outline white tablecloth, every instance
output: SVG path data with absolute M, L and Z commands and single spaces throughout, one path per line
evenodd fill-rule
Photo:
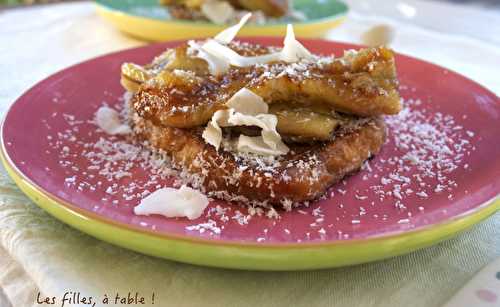
M 157 306 L 272 306 L 440 306 L 480 268 L 500 255 L 500 213 L 458 237 L 433 247 L 404 256 L 376 263 L 332 270 L 280 273 L 242 272 L 198 267 L 148 257 L 101 242 L 64 225 L 49 216 L 28 200 L 17 188 L 2 170 L 0 176 L 0 306 L 38 306 L 35 301 L 38 290 L 48 296 L 59 295 L 66 291 L 79 291 L 86 295 L 102 296 L 104 294 L 135 292 L 148 296 L 155 291 Z M 361 34 L 374 25 L 385 24 L 392 26 L 396 31 L 392 47 L 400 52 L 435 62 L 466 75 L 484 85 L 496 93 L 500 93 L 500 80 L 498 73 L 500 62 L 500 14 L 482 9 L 413 0 L 401 1 L 372 1 L 350 0 L 352 11 L 346 23 L 329 34 L 329 38 L 349 42 L 360 43 Z M 91 3 L 73 3 L 0 11 L 0 112 L 4 113 L 11 103 L 30 86 L 51 74 L 67 66 L 101 54 L 142 44 L 140 41 L 125 36 L 97 17 Z

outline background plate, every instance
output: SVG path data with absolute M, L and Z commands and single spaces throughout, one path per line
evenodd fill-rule
M 144 253 L 190 263 L 231 268 L 270 270 L 292 270 L 334 267 L 371 261 L 409 252 L 435 243 L 454 235 L 495 212 L 500 206 L 496 198 L 499 192 L 500 146 L 498 139 L 500 108 L 498 97 L 474 82 L 441 67 L 401 55 L 397 56 L 398 71 L 406 107 L 399 116 L 388 118 L 389 137 L 381 152 L 363 170 L 331 188 L 326 198 L 298 211 L 280 212 L 281 218 L 277 220 L 261 216 L 247 217 L 248 211 L 240 206 L 219 201 L 211 202 L 206 216 L 194 221 L 164 218 L 159 216 L 143 217 L 133 215 L 132 211 L 146 190 L 155 190 L 157 185 L 171 185 L 175 178 L 157 179 L 155 185 L 145 186 L 152 180 L 151 171 L 135 160 L 133 164 L 115 152 L 116 162 L 112 167 L 126 169 L 130 174 L 118 179 L 110 179 L 104 171 L 106 162 L 93 146 L 98 141 L 106 146 L 126 141 L 120 138 L 114 139 L 98 131 L 92 121 L 95 111 L 104 104 L 117 108 L 121 108 L 123 91 L 119 83 L 120 64 L 127 61 L 145 64 L 166 47 L 177 46 L 176 42 L 127 50 L 90 60 L 57 73 L 36 85 L 15 102 L 7 114 L 2 127 L 2 159 L 9 173 L 24 192 L 39 205 L 57 218 L 98 238 Z M 340 55 L 343 50 L 359 46 L 316 40 L 304 40 L 304 44 L 313 52 Z M 281 45 L 281 38 L 254 38 L 245 40 L 268 45 Z M 214 211 L 217 206 L 227 211 L 223 216 Z M 416 156 L 426 150 L 429 154 L 420 160 Z
M 96 0 L 96 5 L 98 13 L 120 30 L 136 37 L 152 41 L 160 41 L 182 39 L 188 39 L 213 36 L 227 27 L 204 22 L 187 21 L 172 19 L 166 8 L 158 4 L 158 0 L 130 0 L 126 1 Z M 302 37 L 321 37 L 329 30 L 339 25 L 343 20 L 348 10 L 347 5 L 340 1 L 334 0 L 294 0 L 293 5 L 296 10 L 305 14 L 307 19 L 301 22 L 294 23 L 294 29 L 297 36 Z M 271 22 L 265 25 L 247 25 L 239 32 L 243 36 L 283 36 L 285 32 L 286 21 L 282 22 Z

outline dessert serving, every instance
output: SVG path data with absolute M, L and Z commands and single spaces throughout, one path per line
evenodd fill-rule
M 283 48 L 269 47 L 234 41 L 236 34 L 249 18 L 249 13 L 238 24 L 205 41 L 191 41 L 166 51 L 144 66 L 128 63 L 122 65 L 121 83 L 131 94 L 127 102 L 128 114 L 134 137 L 153 149 L 162 152 L 171 159 L 174 165 L 189 174 L 190 184 L 210 196 L 254 204 L 271 205 L 281 204 L 288 211 L 296 204 L 320 198 L 331 185 L 361 168 L 364 162 L 378 152 L 385 141 L 386 129 L 382 115 L 396 115 L 401 108 L 393 51 L 383 47 L 347 51 L 342 58 L 314 55 L 295 39 L 292 26 L 288 26 Z
M 396 53 L 384 47 L 364 49 L 358 46 L 325 40 L 295 40 L 293 28 L 288 26 L 286 37 L 258 37 L 236 40 L 235 35 L 252 16 L 245 15 L 242 21 L 209 39 L 148 45 L 98 57 L 60 71 L 32 87 L 11 106 L 3 122 L 0 157 L 12 178 L 32 200 L 58 219 L 97 238 L 144 253 L 183 262 L 230 268 L 269 270 L 312 269 L 349 265 L 400 255 L 444 240 L 493 214 L 499 207 L 498 162 L 490 158 L 500 156 L 498 133 L 500 129 L 498 96 L 480 85 L 443 67 Z

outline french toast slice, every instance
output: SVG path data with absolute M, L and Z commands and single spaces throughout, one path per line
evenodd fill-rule
M 217 110 L 224 109 L 226 101 L 242 88 L 247 88 L 263 98 L 266 103 L 271 104 L 293 101 L 296 106 L 308 108 L 326 107 L 339 112 L 365 117 L 396 114 L 401 110 L 400 99 L 393 52 L 385 47 L 363 49 L 357 52 L 350 52 L 342 58 L 332 59 L 319 58 L 318 61 L 304 60 L 290 64 L 280 61 L 248 67 L 231 67 L 228 72 L 220 76 L 213 76 L 208 71 L 208 64 L 203 60 L 187 55 L 188 45 L 183 45 L 167 52 L 147 66 L 135 68 L 141 69 L 146 73 L 143 79 L 135 77 L 132 69 L 122 69 L 122 84 L 131 91 L 135 91 L 133 106 L 140 116 L 151 121 L 156 125 L 168 127 L 189 128 L 206 124 Z M 230 48 L 242 55 L 249 56 L 266 54 L 272 52 L 270 48 L 254 45 L 231 43 Z
M 287 209 L 291 209 L 291 204 L 317 199 L 322 196 L 330 186 L 361 167 L 364 162 L 379 151 L 386 138 L 385 124 L 381 118 L 368 118 L 353 120 L 337 129 L 329 141 L 304 144 L 289 144 L 291 151 L 285 155 L 277 157 L 262 157 L 254 155 L 243 155 L 232 151 L 229 147 L 217 150 L 202 139 L 202 126 L 188 129 L 156 125 L 151 121 L 140 116 L 130 104 L 130 120 L 136 138 L 145 142 L 151 147 L 167 154 L 176 166 L 190 174 L 195 186 L 210 195 L 228 200 L 241 201 L 253 204 L 283 205 Z

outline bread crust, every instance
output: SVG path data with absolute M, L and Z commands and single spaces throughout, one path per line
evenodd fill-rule
M 195 184 L 207 194 L 228 199 L 241 200 L 249 203 L 282 204 L 286 207 L 292 204 L 316 199 L 322 196 L 331 185 L 341 180 L 347 175 L 360 169 L 365 161 L 378 152 L 385 141 L 386 133 L 385 124 L 381 118 L 372 118 L 360 120 L 356 125 L 338 130 L 330 141 L 290 146 L 291 150 L 287 155 L 277 157 L 272 161 L 252 156 L 241 157 L 237 154 L 221 149 L 217 150 L 202 139 L 200 128 L 187 129 L 158 126 L 132 112 L 131 120 L 135 135 L 139 140 L 146 141 L 152 148 L 165 152 L 172 160 L 175 166 L 186 171 L 194 178 Z

